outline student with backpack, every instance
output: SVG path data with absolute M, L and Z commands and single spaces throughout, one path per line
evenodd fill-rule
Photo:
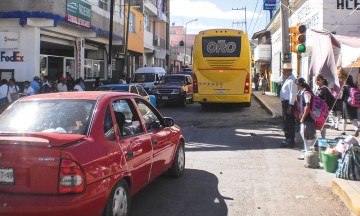
M 299 115 L 301 125 L 300 128 L 300 133 L 303 139 L 304 143 L 304 150 L 301 155 L 298 159 L 303 160 L 304 158 L 304 152 L 309 151 L 311 146 L 313 146 L 316 140 L 316 123 L 311 114 L 311 109 L 313 101 L 313 97 L 316 97 L 312 94 L 310 86 L 306 83 L 306 82 L 304 78 L 299 78 L 296 80 L 297 88 L 299 89 L 298 94 L 298 100 L 300 111 L 300 117 Z
M 336 108 L 334 105 L 336 100 L 334 96 L 332 95 L 331 90 L 327 87 L 328 83 L 326 79 L 321 75 L 318 75 L 315 80 L 318 87 L 316 94 L 319 98 L 325 101 L 328 107 L 328 111 L 332 111 L 336 112 Z M 326 129 L 324 126 L 321 131 L 321 136 L 322 138 L 326 138 Z M 335 120 L 334 118 L 333 121 Z
M 342 135 L 346 135 L 346 119 L 350 119 L 351 122 L 354 128 L 355 132 L 354 136 L 356 137 L 359 136 L 359 127 L 357 117 L 357 107 L 353 105 L 356 104 L 356 99 L 357 101 L 356 94 L 354 93 L 357 89 L 356 86 L 353 81 L 353 77 L 350 75 L 348 75 L 346 80 L 343 80 L 345 76 L 339 76 L 339 79 L 345 83 L 342 89 L 341 96 L 342 94 L 343 106 L 343 114 L 344 124 L 343 131 Z

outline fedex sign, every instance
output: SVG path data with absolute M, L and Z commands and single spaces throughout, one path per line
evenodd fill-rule
M 24 62 L 24 56 L 19 55 L 20 52 L 15 51 L 11 54 L 13 55 L 6 55 L 6 52 L 4 51 L 2 51 L 0 55 L 0 62 Z

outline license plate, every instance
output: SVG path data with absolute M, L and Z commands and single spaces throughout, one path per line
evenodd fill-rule
M 0 184 L 14 184 L 14 169 L 12 168 L 0 168 Z
M 224 90 L 223 89 L 219 89 L 218 91 L 217 89 L 217 94 L 224 94 Z
M 162 96 L 162 99 L 168 99 L 168 96 Z

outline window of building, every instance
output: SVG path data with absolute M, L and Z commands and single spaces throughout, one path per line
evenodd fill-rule
M 150 32 L 151 32 L 151 24 L 150 17 L 148 13 L 149 12 L 145 12 L 144 19 L 144 29 Z
M 129 32 L 131 33 L 135 33 L 135 14 L 131 12 L 130 11 L 129 22 Z
M 109 11 L 109 0 L 99 0 L 99 7 L 103 9 L 104 10 Z
M 176 30 L 170 29 L 169 32 L 169 34 L 176 34 Z
M 89 80 L 96 79 L 94 78 L 98 77 L 101 79 L 106 79 L 105 66 L 105 57 L 104 52 L 105 52 L 104 48 L 99 47 L 94 45 L 94 46 L 90 44 L 87 44 L 85 50 L 85 55 L 84 74 L 84 78 L 85 80 Z

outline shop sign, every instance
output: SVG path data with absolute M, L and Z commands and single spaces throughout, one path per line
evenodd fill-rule
M 264 0 L 263 3 L 263 10 L 275 10 L 276 8 L 276 0 Z
M 256 47 L 254 51 L 254 61 L 270 61 L 271 59 L 271 45 L 265 44 L 261 44 Z
M 165 59 L 166 57 L 166 50 L 162 48 L 156 47 L 156 50 L 154 51 L 155 53 L 155 58 L 160 59 Z
M 0 62 L 24 62 L 24 56 L 22 56 L 21 57 L 20 52 L 16 51 L 12 52 L 12 55 L 6 55 L 6 52 L 4 51 L 2 51 L 0 57 Z
M 76 78 L 77 78 L 81 77 L 81 73 L 84 69 L 84 40 L 79 38 L 77 38 L 76 41 L 76 60 L 75 58 L 76 66 Z
M 0 32 L 0 48 L 3 49 L 15 49 L 19 48 L 19 42 L 18 33 L 16 32 Z
M 353 10 L 357 9 L 355 10 L 360 10 L 360 0 L 337 0 L 337 9 L 342 9 Z
M 80 0 L 67 0 L 66 20 L 69 22 L 82 26 L 90 28 L 91 26 L 91 15 L 92 11 L 91 9 L 91 5 Z

